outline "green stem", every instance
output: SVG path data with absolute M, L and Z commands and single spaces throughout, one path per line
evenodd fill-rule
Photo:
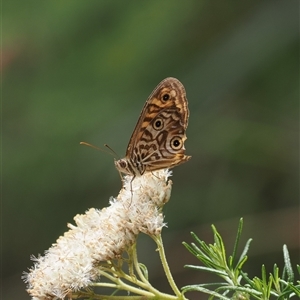
M 132 246 L 132 249 L 131 256 L 133 259 L 134 266 L 138 275 L 143 283 L 144 284 L 137 284 L 152 293 L 161 299 L 177 299 L 177 297 L 175 298 L 172 296 L 161 292 L 153 287 L 144 275 L 140 267 L 140 265 L 138 262 L 136 247 L 136 244 Z
M 162 264 L 164 270 L 169 283 L 173 291 L 178 298 L 179 299 L 185 299 L 185 297 L 183 296 L 175 283 L 168 265 L 164 250 L 162 238 L 160 233 L 158 236 L 152 236 L 152 237 L 156 243 L 158 248 L 158 250 Z
M 112 284 L 104 283 L 98 282 L 100 283 L 93 283 L 92 286 L 105 287 L 109 287 L 117 289 L 122 290 L 128 291 L 135 294 L 145 297 L 145 299 L 161 299 L 178 300 L 178 297 L 177 297 L 163 293 L 154 288 L 145 277 L 141 269 L 137 260 L 136 246 L 135 245 L 130 253 L 130 256 L 132 259 L 137 273 L 141 280 L 137 279 L 135 276 L 129 275 L 125 273 L 121 270 L 116 271 L 111 269 L 104 268 L 99 271 L 100 275 L 108 279 L 114 283 Z M 135 296 L 124 296 L 120 299 L 141 299 L 139 298 L 134 298 Z M 138 286 L 139 288 L 133 286 L 124 282 L 122 279 L 127 281 Z M 113 298 L 119 296 L 108 296 L 104 299 L 118 299 L 120 298 Z M 109 275 L 108 272 L 116 275 Z
M 145 277 L 143 273 L 140 268 L 138 261 L 136 248 L 136 244 L 135 243 L 132 247 L 132 253 L 131 253 L 132 255 L 133 263 L 137 273 L 142 282 L 148 285 L 149 285 L 149 282 Z

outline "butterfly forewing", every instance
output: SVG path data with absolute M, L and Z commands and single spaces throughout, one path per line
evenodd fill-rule
M 188 124 L 189 110 L 184 87 L 179 80 L 172 78 L 166 78 L 156 87 L 149 97 L 145 104 L 129 142 L 127 149 L 125 158 L 115 162 L 117 169 L 124 173 L 136 176 L 142 175 L 145 171 L 153 171 L 166 168 L 171 168 L 184 162 L 191 158 L 185 155 L 184 141 L 186 140 L 185 132 Z

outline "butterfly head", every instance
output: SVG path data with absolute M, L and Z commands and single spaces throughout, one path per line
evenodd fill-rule
M 139 171 L 133 164 L 130 160 L 125 157 L 125 158 L 117 160 L 115 160 L 115 166 L 120 173 L 121 171 L 121 173 L 133 176 L 137 176 L 142 174 Z
M 126 159 L 124 159 L 114 160 L 115 166 L 119 172 L 120 171 L 122 173 L 126 174 L 131 175 L 131 174 L 128 168 L 128 164 Z

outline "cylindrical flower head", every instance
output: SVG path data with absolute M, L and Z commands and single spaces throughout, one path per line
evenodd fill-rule
M 71 293 L 88 287 L 91 282 L 99 279 L 98 266 L 103 262 L 118 258 L 120 254 L 135 242 L 137 235 L 141 232 L 151 235 L 156 235 L 160 233 L 164 224 L 161 208 L 170 198 L 172 182 L 167 178 L 171 175 L 168 170 L 160 170 L 155 172 L 147 173 L 134 179 L 130 176 L 125 176 L 124 185 L 117 198 L 111 198 L 109 207 L 99 210 L 92 208 L 82 215 L 78 215 L 74 217 L 76 225 L 68 224 L 69 230 L 54 243 L 51 248 L 45 252 L 45 256 L 33 258 L 34 266 L 24 275 L 24 279 L 28 284 L 28 291 L 33 300 L 62 299 Z

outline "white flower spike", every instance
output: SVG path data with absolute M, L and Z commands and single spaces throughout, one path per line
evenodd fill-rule
M 171 173 L 165 169 L 154 172 L 147 173 L 142 176 L 135 177 L 133 181 L 131 176 L 125 176 L 124 185 L 117 198 L 111 198 L 109 207 L 99 210 L 92 208 L 82 215 L 78 215 L 74 217 L 76 225 L 68 224 L 69 230 L 54 243 L 51 248 L 45 252 L 45 256 L 33 258 L 34 266 L 23 276 L 28 285 L 27 290 L 34 300 L 63 299 L 67 296 L 86 288 L 92 283 L 99 279 L 99 266 L 104 262 L 118 258 L 127 249 L 135 243 L 138 234 L 142 232 L 152 236 L 159 235 L 165 225 L 161 209 L 170 198 L 172 181 L 167 179 Z

